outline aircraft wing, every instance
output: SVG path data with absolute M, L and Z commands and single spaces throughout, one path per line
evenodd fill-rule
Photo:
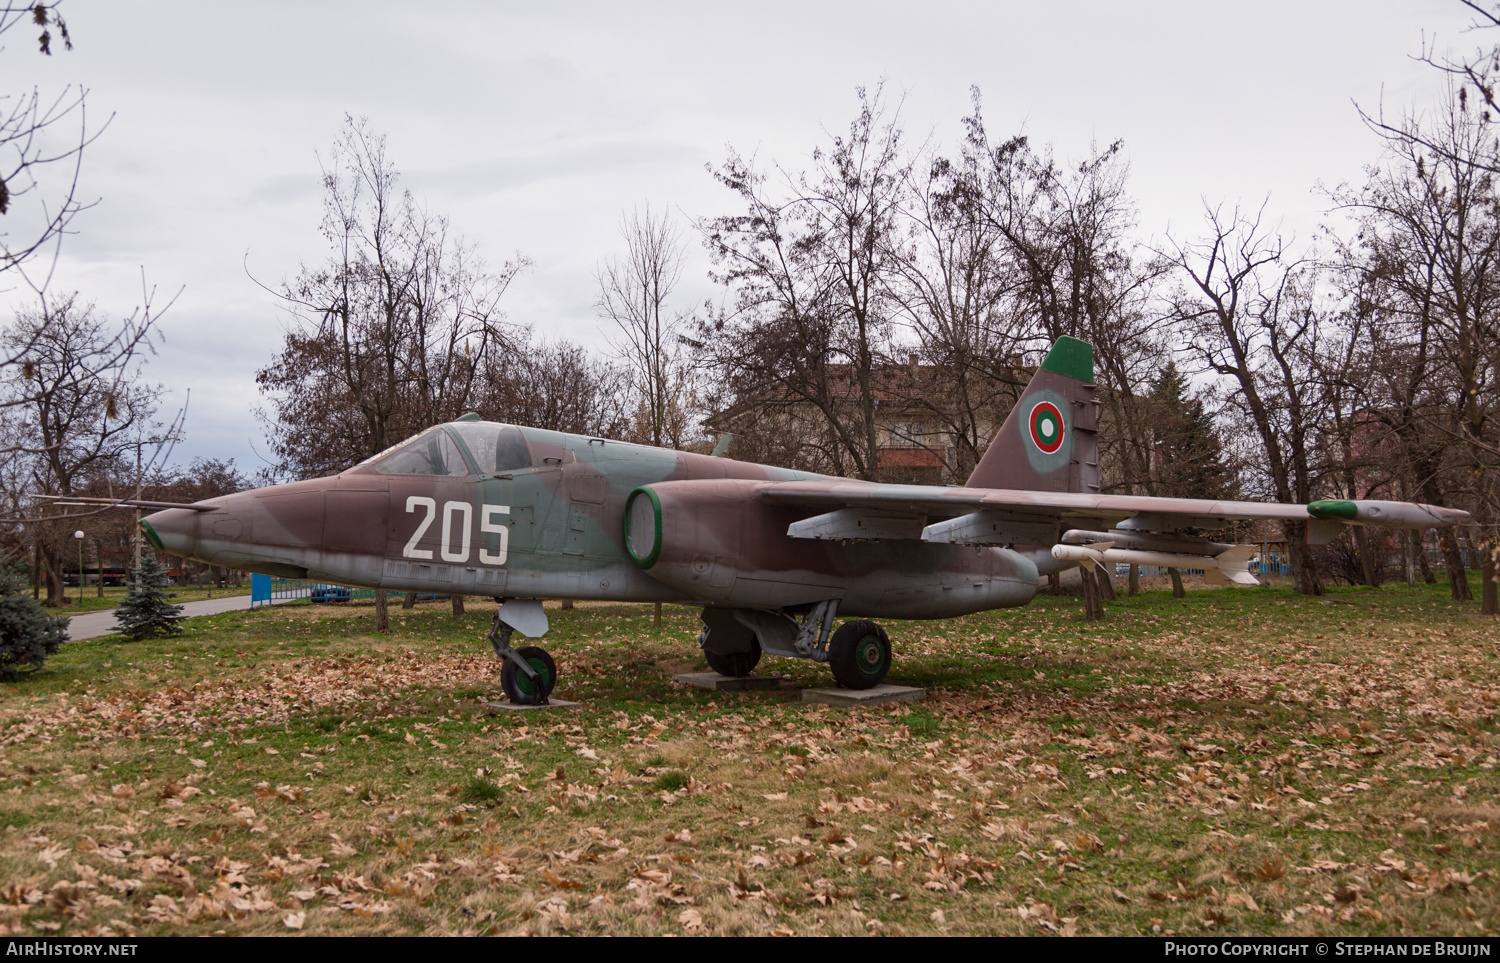
M 1310 541 L 1324 543 L 1346 524 L 1422 529 L 1467 522 L 1468 512 L 1424 504 L 1369 500 L 1325 500 L 1310 505 L 956 487 L 893 485 L 854 481 L 808 481 L 778 482 L 760 489 L 757 496 L 774 504 L 800 507 L 822 513 L 791 524 L 788 535 L 806 538 L 912 538 L 931 542 L 1055 544 L 1066 529 L 1115 528 L 1155 532 L 1221 528 L 1234 521 L 1262 519 L 1310 521 Z

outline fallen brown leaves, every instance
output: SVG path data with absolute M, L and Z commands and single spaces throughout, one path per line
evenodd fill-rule
M 554 649 L 583 710 L 495 717 L 475 697 L 494 688 L 491 657 L 397 636 L 382 653 L 256 658 L 230 673 L 149 688 L 135 684 L 12 700 L 0 706 L 0 803 L 11 827 L 0 839 L 0 928 L 7 933 L 422 933 L 957 934 L 1490 932 L 1496 925 L 1496 713 L 1500 698 L 1494 627 L 1465 621 L 1437 632 L 1426 620 L 1365 616 L 1291 627 L 1261 611 L 1201 606 L 1188 617 L 1118 605 L 1104 625 L 1082 629 L 1066 615 L 1031 610 L 892 630 L 902 648 L 897 675 L 960 659 L 968 674 L 930 679 L 926 703 L 869 711 L 808 707 L 758 695 L 703 697 L 658 681 L 692 649 L 621 632 L 617 608 L 583 609 L 573 638 Z M 622 670 L 644 658 L 643 682 L 611 690 Z
M 155 732 L 222 731 L 283 722 L 297 715 L 358 710 L 363 717 L 380 716 L 380 705 L 409 690 L 451 683 L 454 678 L 488 679 L 494 675 L 493 658 L 477 655 L 434 655 L 431 659 L 406 661 L 396 668 L 382 658 L 303 658 L 235 676 L 198 681 L 188 688 L 169 687 L 161 690 L 127 690 L 78 696 L 61 695 L 43 707 L 18 703 L 0 706 L 0 748 L 35 740 L 48 741 L 60 735 L 77 737 L 142 735 Z M 267 746 L 266 754 L 277 755 L 280 751 Z M 416 744 L 416 737 L 407 733 L 406 742 Z

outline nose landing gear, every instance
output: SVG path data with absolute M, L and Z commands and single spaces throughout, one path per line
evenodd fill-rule
M 545 649 L 537 646 L 511 647 L 510 640 L 513 630 L 518 629 L 528 636 L 539 637 L 547 631 L 548 624 L 540 602 L 532 600 L 521 601 L 496 599 L 501 604 L 487 637 L 502 664 L 501 685 L 508 699 L 516 705 L 549 705 L 548 699 L 555 685 L 557 674 L 555 661 Z
M 535 646 L 527 646 L 513 650 L 520 661 L 533 671 L 528 675 L 522 671 L 515 660 L 507 659 L 502 669 L 501 680 L 502 688 L 511 702 L 520 705 L 545 705 L 555 684 L 557 672 L 555 662 L 545 649 Z

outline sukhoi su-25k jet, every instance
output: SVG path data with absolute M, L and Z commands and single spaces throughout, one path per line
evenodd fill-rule
M 868 689 L 884 681 L 892 660 L 887 632 L 873 619 L 937 619 L 1029 603 L 1044 576 L 1070 566 L 1130 562 L 1200 568 L 1221 584 L 1257 585 L 1246 568 L 1254 550 L 1189 534 L 1251 519 L 1307 519 L 1311 543 L 1326 543 L 1344 524 L 1421 529 L 1464 522 L 1468 514 L 1448 508 L 1390 501 L 1323 501 L 1300 505 L 1099 494 L 1092 351 L 1084 341 L 1058 339 L 964 487 L 933 487 L 857 481 L 603 439 L 487 422 L 471 415 L 434 427 L 336 476 L 257 489 L 155 512 L 140 523 L 153 544 L 166 553 L 253 572 L 395 591 L 493 596 L 501 602 L 489 638 L 502 662 L 502 687 L 515 703 L 544 703 L 556 680 L 556 665 L 544 648 L 510 646 L 512 630 L 535 640 L 548 630 L 543 599 L 689 603 L 703 606 L 700 642 L 710 668 L 727 676 L 747 676 L 765 654 L 827 662 L 840 686 Z

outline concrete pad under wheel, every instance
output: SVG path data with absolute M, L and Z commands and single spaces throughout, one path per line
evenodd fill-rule
M 742 677 L 727 677 L 714 672 L 675 674 L 672 679 L 680 684 L 717 691 L 772 690 L 780 687 L 781 679 L 775 676 L 761 675 L 753 675 Z
M 483 704 L 490 708 L 506 711 L 517 711 L 556 708 L 567 708 L 578 707 L 580 703 L 552 698 L 547 704 L 537 705 L 522 705 L 509 702 L 487 701 Z
M 818 688 L 802 689 L 801 694 L 803 702 L 839 706 L 871 705 L 894 702 L 918 701 L 926 697 L 925 688 L 887 684 L 883 684 L 869 689 L 860 690 L 840 688 Z

